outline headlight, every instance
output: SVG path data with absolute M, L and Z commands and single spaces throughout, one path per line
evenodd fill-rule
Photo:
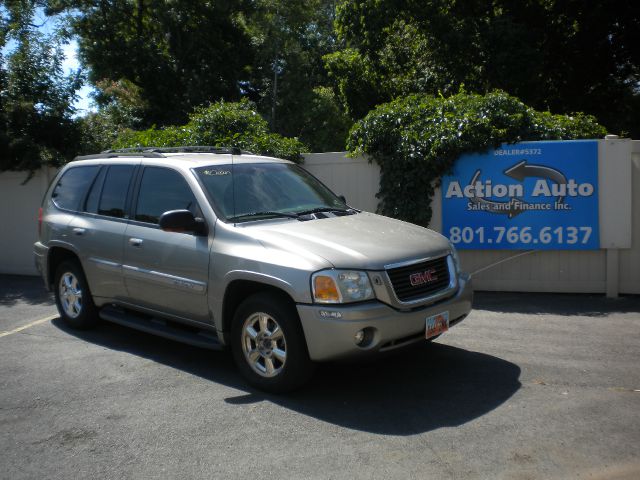
M 373 290 L 366 272 L 358 271 L 336 270 L 326 270 L 312 274 L 312 292 L 314 300 L 319 303 L 347 303 L 366 300 L 374 298 Z
M 456 271 L 456 273 L 460 273 L 461 269 L 460 266 L 460 262 L 459 258 L 458 253 L 454 245 L 450 242 L 451 255 L 453 260 Z

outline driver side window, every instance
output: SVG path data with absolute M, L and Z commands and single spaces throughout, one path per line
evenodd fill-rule
M 185 209 L 190 211 L 198 218 L 202 215 L 192 191 L 180 173 L 171 169 L 160 167 L 146 167 L 143 173 L 133 220 L 147 223 L 158 224 L 160 216 L 167 211 Z

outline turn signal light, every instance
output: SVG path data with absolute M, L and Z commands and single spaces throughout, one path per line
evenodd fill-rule
M 314 276 L 314 291 L 315 299 L 326 302 L 340 302 L 340 296 L 336 285 L 332 277 L 322 275 Z

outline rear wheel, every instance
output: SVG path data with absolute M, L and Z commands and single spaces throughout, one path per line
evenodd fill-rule
M 305 340 L 297 313 L 289 300 L 282 296 L 260 293 L 250 297 L 241 304 L 236 311 L 232 326 L 232 349 L 235 361 L 240 371 L 250 384 L 259 389 L 276 393 L 290 391 L 303 385 L 310 377 L 313 371 L 313 364 L 309 358 Z
M 95 306 L 85 278 L 84 273 L 80 265 L 76 261 L 68 260 L 61 263 L 56 270 L 55 281 L 55 295 L 56 303 L 60 316 L 66 324 L 74 328 L 81 329 L 87 329 L 96 325 L 98 321 L 97 310 Z

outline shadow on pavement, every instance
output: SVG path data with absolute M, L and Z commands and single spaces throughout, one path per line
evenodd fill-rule
M 70 329 L 57 318 L 52 324 L 69 334 L 104 347 L 137 355 L 223 385 L 242 390 L 247 393 L 226 399 L 226 403 L 239 406 L 266 400 L 305 415 L 346 428 L 382 434 L 403 435 L 418 434 L 438 428 L 463 424 L 488 413 L 510 398 L 521 386 L 519 380 L 520 368 L 516 365 L 496 357 L 436 343 L 427 344 L 402 352 L 365 362 L 321 364 L 310 384 L 299 391 L 284 396 L 268 395 L 247 387 L 234 365 L 230 354 L 226 352 L 212 352 L 167 340 L 106 322 L 93 331 L 78 331 Z
M 40 277 L 2 274 L 0 277 L 0 305 L 11 306 L 21 302 L 31 305 L 54 305 L 54 300 L 53 295 L 45 289 L 44 282 Z
M 576 316 L 599 317 L 608 315 L 612 313 L 631 313 L 640 312 L 640 295 L 628 295 L 613 299 L 607 298 L 602 294 L 572 294 L 493 292 L 475 292 L 473 308 L 495 312 L 533 314 L 546 314 L 570 316 Z

